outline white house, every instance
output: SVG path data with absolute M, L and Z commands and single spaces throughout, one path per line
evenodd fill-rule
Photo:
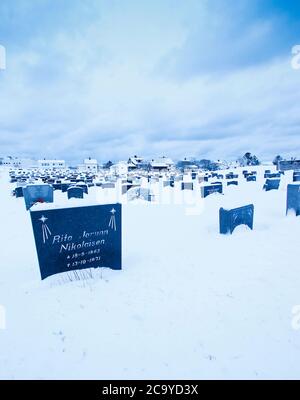
M 134 157 L 129 158 L 128 163 L 128 170 L 134 170 L 139 168 L 143 163 L 143 158 L 139 157 L 135 155 Z
M 84 160 L 83 164 L 78 165 L 78 170 L 81 172 L 90 172 L 96 174 L 98 171 L 98 163 L 96 159 L 93 159 L 89 158 Z
M 38 167 L 41 169 L 64 169 L 66 168 L 66 164 L 64 160 L 50 160 L 44 159 L 38 161 Z
M 151 168 L 154 170 L 159 171 L 165 171 L 169 170 L 174 166 L 174 162 L 169 158 L 165 157 L 161 157 L 155 160 L 152 160 L 151 164 Z
M 110 173 L 113 175 L 119 175 L 117 176 L 127 175 L 128 173 L 128 163 L 123 161 L 122 161 L 110 167 Z

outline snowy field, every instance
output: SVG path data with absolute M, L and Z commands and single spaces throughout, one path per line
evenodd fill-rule
M 213 195 L 204 200 L 198 199 L 197 207 L 187 204 L 189 193 L 184 205 L 180 198 L 182 194 L 178 183 L 175 189 L 164 189 L 162 204 L 150 204 L 140 200 L 123 205 L 123 270 L 118 272 L 105 269 L 91 281 L 64 282 L 56 277 L 41 281 L 29 213 L 25 209 L 24 200 L 11 197 L 12 186 L 5 171 L 0 172 L 1 223 L 0 300 L 1 310 L 6 310 L 6 329 L 0 331 L 0 378 L 17 379 L 194 379 L 233 378 L 259 379 L 300 378 L 300 332 L 292 328 L 292 308 L 300 303 L 300 219 L 290 215 L 286 217 L 286 185 L 293 180 L 290 172 L 283 177 L 279 191 L 262 192 L 264 166 L 258 170 L 258 182 L 246 183 L 240 171 L 240 186 L 224 188 L 225 195 Z M 240 226 L 232 236 L 220 236 L 218 219 L 220 207 L 233 208 L 251 203 L 255 204 L 254 232 Z M 66 194 L 55 192 L 55 206 L 110 202 L 114 197 L 94 187 L 87 199 L 67 201 Z

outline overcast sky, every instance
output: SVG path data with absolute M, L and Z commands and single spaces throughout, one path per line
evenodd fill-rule
M 276 154 L 300 156 L 300 71 L 291 67 L 291 48 L 300 42 L 300 3 L 296 0 L 51 0 L 0 0 L 0 44 L 7 48 L 7 69 L 0 72 L 0 154 L 33 157 L 62 158 L 74 162 L 89 156 L 95 157 L 100 161 L 126 159 L 131 155 L 138 154 L 146 157 L 168 155 L 176 159 L 186 156 L 217 159 L 222 158 L 234 159 L 249 150 L 263 159 L 273 158 Z

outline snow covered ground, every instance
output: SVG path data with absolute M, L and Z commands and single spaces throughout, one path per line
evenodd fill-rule
M 63 283 L 55 277 L 41 282 L 29 213 L 25 211 L 24 200 L 11 197 L 10 192 L 14 186 L 8 183 L 7 172 L 0 172 L 0 238 L 1 248 L 0 271 L 0 310 L 6 311 L 6 330 L 0 330 L 0 378 L 45 379 L 185 379 L 240 378 L 253 379 L 300 378 L 300 332 L 292 328 L 292 308 L 300 303 L 300 218 L 285 215 L 287 183 L 293 181 L 290 172 L 284 177 L 279 191 L 262 192 L 264 167 L 260 167 L 258 182 L 247 183 L 241 178 L 239 187 L 225 187 L 225 196 L 213 195 L 204 200 L 198 199 L 198 207 L 181 203 L 179 185 L 175 188 L 178 198 L 169 204 L 151 204 L 138 201 L 123 205 L 123 271 L 103 270 L 101 274 L 91 281 Z M 252 203 L 255 205 L 254 232 L 239 226 L 232 236 L 219 236 L 219 207 L 231 208 Z M 112 196 L 100 195 L 102 189 L 94 188 L 86 201 L 66 200 L 66 194 L 55 192 L 55 205 L 84 204 L 90 202 L 109 202 Z M 165 200 L 171 195 L 172 189 L 165 189 Z

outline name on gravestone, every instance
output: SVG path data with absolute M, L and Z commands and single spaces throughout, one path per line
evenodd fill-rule
M 31 211 L 31 217 L 40 270 L 41 278 L 45 279 L 50 276 L 71 271 L 87 269 L 104 268 L 109 268 L 115 270 L 122 270 L 122 236 L 121 215 L 122 211 L 121 204 L 113 204 L 111 205 L 101 205 L 71 208 L 36 211 Z

